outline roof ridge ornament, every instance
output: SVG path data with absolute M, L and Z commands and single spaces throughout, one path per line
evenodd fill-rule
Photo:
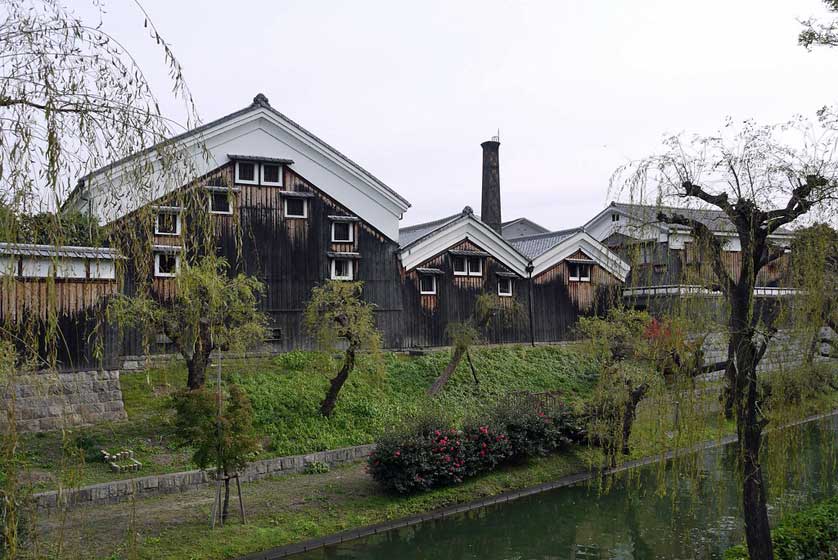
M 252 106 L 271 107 L 268 98 L 262 93 L 258 93 L 253 99 Z
M 462 211 L 462 215 L 466 216 L 475 214 L 474 213 L 473 210 L 470 206 L 465 206 L 463 210 Z

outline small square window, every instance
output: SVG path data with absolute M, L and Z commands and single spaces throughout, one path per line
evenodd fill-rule
M 237 161 L 236 166 L 235 183 L 254 184 L 258 183 L 256 172 L 257 174 L 257 167 L 255 163 L 251 162 Z
M 508 297 L 513 295 L 513 282 L 511 278 L 498 278 L 498 296 Z
M 284 198 L 284 213 L 286 218 L 307 218 L 307 205 L 305 199 L 295 198 Z
M 468 257 L 468 276 L 482 276 L 482 258 L 478 257 Z
M 591 265 L 586 263 L 569 263 L 569 280 L 574 281 L 589 282 L 591 273 Z
M 180 256 L 173 253 L 155 253 L 155 277 L 174 277 L 179 270 L 180 264 Z
M 180 216 L 178 212 L 161 211 L 156 215 L 155 226 L 155 235 L 180 235 Z
M 465 257 L 459 256 L 452 256 L 452 266 L 454 275 L 467 275 L 467 268 L 466 261 Z
M 611 216 L 611 221 L 614 222 L 618 222 L 620 219 L 620 215 L 617 213 L 612 213 Z
M 232 214 L 231 196 L 228 192 L 222 191 L 211 191 L 209 195 L 210 213 L 217 214 L 223 214 L 228 215 Z
M 331 262 L 331 280 L 353 280 L 353 261 L 350 259 L 333 259 Z
M 437 292 L 437 280 L 435 275 L 424 274 L 419 276 L 420 294 L 425 295 L 435 295 Z
M 281 178 L 281 169 L 279 164 L 263 164 L 261 168 L 262 173 L 261 180 L 262 185 L 281 186 L 282 183 Z
M 354 238 L 354 228 L 352 223 L 348 222 L 332 222 L 332 234 L 331 238 L 332 242 L 353 242 Z

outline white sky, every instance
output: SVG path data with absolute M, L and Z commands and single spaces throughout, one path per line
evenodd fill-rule
M 480 211 L 481 144 L 500 129 L 503 220 L 526 216 L 554 230 L 583 224 L 608 202 L 608 179 L 618 164 L 655 152 L 663 135 L 681 131 L 711 133 L 729 116 L 772 123 L 834 103 L 838 89 L 838 50 L 818 49 L 810 53 L 797 45 L 798 18 L 824 14 L 820 0 L 562 0 L 536 2 L 464 1 L 219 1 L 142 0 L 146 8 L 184 66 L 203 121 L 212 120 L 248 105 L 256 93 L 263 92 L 275 107 L 362 165 L 413 203 L 402 224 L 407 225 L 459 211 L 467 204 Z M 152 43 L 142 40 L 142 18 L 128 2 L 111 0 L 105 25 L 127 45 L 165 94 L 165 70 Z

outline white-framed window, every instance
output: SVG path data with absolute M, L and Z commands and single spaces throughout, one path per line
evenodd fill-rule
M 513 278 L 498 278 L 498 296 L 507 297 L 511 297 L 513 294 Z
M 466 260 L 466 258 L 462 256 L 452 256 L 452 264 L 453 274 L 456 276 L 464 276 L 468 274 Z
M 302 219 L 307 218 L 307 200 L 303 198 L 295 198 L 287 197 L 283 199 L 284 201 L 284 214 L 286 218 L 297 218 Z
M 420 294 L 425 295 L 437 295 L 437 280 L 436 275 L 430 274 L 419 274 L 419 282 Z
M 591 265 L 587 263 L 569 262 L 569 280 L 573 281 L 590 282 L 591 276 Z
M 282 186 L 282 172 L 281 165 L 272 163 L 263 163 L 261 166 L 261 184 L 269 186 Z
M 208 192 L 209 200 L 209 210 L 211 214 L 232 215 L 232 197 L 233 195 L 225 190 L 213 190 Z
M 235 167 L 235 182 L 245 184 L 258 184 L 258 178 L 257 174 L 258 168 L 257 164 L 253 162 L 243 161 L 237 161 Z
M 162 210 L 157 213 L 155 221 L 155 235 L 167 235 L 176 236 L 181 234 L 181 221 L 179 212 L 167 210 L 165 211 Z
M 611 214 L 611 221 L 614 222 L 618 222 L 620 219 L 620 214 L 615 212 Z
M 352 222 L 335 221 L 331 225 L 331 242 L 350 243 L 354 241 L 354 226 Z
M 452 257 L 452 268 L 455 276 L 482 276 L 483 261 L 482 257 L 470 256 L 465 256 L 456 255 Z
M 353 280 L 354 267 L 354 263 L 352 259 L 335 258 L 331 260 L 331 271 L 330 278 L 333 280 Z
M 159 252 L 154 254 L 154 273 L 156 277 L 175 277 L 180 268 L 180 255 L 175 253 L 163 252 Z

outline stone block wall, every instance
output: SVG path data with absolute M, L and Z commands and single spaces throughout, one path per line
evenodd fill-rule
M 771 340 L 767 351 L 760 364 L 758 370 L 767 371 L 796 366 L 802 363 L 808 350 L 808 341 L 802 340 L 789 331 L 778 331 Z M 722 362 L 727 359 L 727 333 L 711 333 L 705 340 L 703 348 L 704 352 L 704 359 L 706 364 Z M 821 338 L 832 338 L 836 334 L 827 328 L 821 330 Z M 820 344 L 817 351 L 826 351 L 826 347 Z
M 119 378 L 119 370 L 90 370 L 86 371 L 54 372 L 47 371 L 17 375 L 12 383 L 1 395 L 4 410 L 14 404 L 18 430 L 22 432 L 40 432 L 62 428 L 86 425 L 106 421 L 122 420 L 126 418 Z M 3 414 L 0 418 L 0 428 L 5 429 L 7 420 Z

